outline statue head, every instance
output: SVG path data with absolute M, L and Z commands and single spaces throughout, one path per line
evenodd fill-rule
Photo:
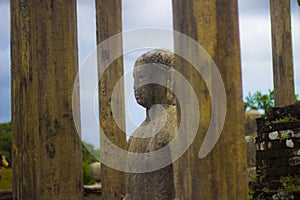
M 172 71 L 174 60 L 174 54 L 170 51 L 163 49 L 156 49 L 148 52 L 139 57 L 135 63 L 134 68 L 134 86 L 135 96 L 138 103 L 146 108 L 150 108 L 153 104 L 175 104 L 175 98 L 171 91 L 166 87 L 172 88 L 174 87 L 174 82 L 173 78 Z M 162 86 L 165 85 L 168 87 Z M 161 85 L 157 83 L 161 83 Z M 149 84 L 143 84 L 148 83 Z

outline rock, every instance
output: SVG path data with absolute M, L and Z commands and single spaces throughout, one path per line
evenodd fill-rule
M 294 143 L 292 139 L 287 139 L 286 142 L 286 146 L 290 148 L 294 148 Z
M 256 119 L 261 117 L 261 114 L 255 110 L 250 110 L 246 112 L 245 113 L 245 134 L 248 135 L 256 135 L 257 130 Z
M 272 140 L 279 139 L 279 135 L 278 131 L 273 131 L 275 132 L 270 132 L 268 135 L 270 140 Z
M 291 194 L 287 192 L 280 192 L 275 194 L 272 196 L 272 199 L 275 200 L 290 200 L 294 199 L 294 196 Z
M 255 139 L 257 135 L 257 130 L 256 119 L 261 117 L 260 113 L 255 110 L 250 110 L 246 112 L 245 113 L 245 119 L 244 123 L 245 129 L 245 139 L 246 145 L 247 159 L 248 167 L 252 167 L 256 166 L 256 148 Z
M 247 170 L 248 174 L 248 178 L 249 182 L 251 182 L 255 183 L 257 181 L 255 180 L 256 174 L 256 167 L 248 167 Z
M 247 159 L 248 167 L 252 167 L 256 166 L 256 150 L 255 137 L 251 136 L 245 136 L 246 148 L 247 155 Z
M 288 160 L 290 166 L 296 166 L 300 165 L 300 157 L 296 156 L 297 157 L 293 157 Z
M 296 138 L 300 138 L 300 132 L 298 132 L 294 134 L 295 139 Z
M 91 178 L 95 180 L 97 182 L 101 182 L 101 163 L 99 162 L 94 162 L 96 163 L 92 163 L 90 166 L 90 174 Z
M 300 156 L 300 149 L 293 151 L 293 155 L 298 156 Z

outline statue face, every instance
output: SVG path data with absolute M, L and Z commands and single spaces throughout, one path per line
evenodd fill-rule
M 135 96 L 138 103 L 143 106 L 149 109 L 152 105 L 157 104 L 163 104 L 167 103 L 167 88 L 159 84 L 154 84 L 157 83 L 161 83 L 165 85 L 167 85 L 168 77 L 168 70 L 167 70 L 161 66 L 159 66 L 156 64 L 144 64 L 146 65 L 139 66 L 134 69 L 134 86 Z M 149 84 L 144 84 L 147 83 Z
M 170 72 L 173 66 L 173 53 L 167 50 L 160 49 L 156 49 L 148 52 L 139 57 L 135 64 L 134 69 L 134 84 L 135 96 L 138 103 L 144 107 L 149 108 L 155 104 L 168 104 L 173 103 L 174 98 L 171 92 L 165 86 L 170 88 L 174 87 L 170 84 L 173 84 L 172 77 Z

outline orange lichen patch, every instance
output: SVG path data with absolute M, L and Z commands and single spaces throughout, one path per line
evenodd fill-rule
M 5 156 L 2 156 L 2 164 L 4 167 L 8 167 L 9 165 L 8 161 L 6 160 Z

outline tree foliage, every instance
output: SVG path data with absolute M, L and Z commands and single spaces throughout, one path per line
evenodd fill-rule
M 267 94 L 263 94 L 262 92 L 258 91 L 257 91 L 253 94 L 251 94 L 250 91 L 248 95 L 245 99 L 247 108 L 259 111 L 263 111 L 264 113 L 262 114 L 266 114 L 273 106 L 274 108 L 274 91 L 269 89 Z
M 254 109 L 252 110 L 262 111 L 264 115 L 267 114 L 268 111 L 270 111 L 270 109 L 274 107 L 274 90 L 270 90 L 269 88 L 268 93 L 264 94 L 262 92 L 258 91 L 257 91 L 253 94 L 250 93 L 250 91 L 248 95 L 245 99 L 246 101 L 246 105 L 248 109 Z M 298 101 L 299 99 L 299 95 L 297 94 L 296 93 L 295 97 Z
M 88 143 L 84 141 L 83 142 L 82 152 L 83 162 L 83 171 L 84 183 L 85 185 L 89 185 L 95 183 L 95 181 L 91 178 L 90 173 L 90 164 L 92 164 L 94 162 L 99 162 L 98 156 L 96 156 L 101 154 L 99 153 L 98 155 L 98 150 L 95 150 L 93 145 Z

